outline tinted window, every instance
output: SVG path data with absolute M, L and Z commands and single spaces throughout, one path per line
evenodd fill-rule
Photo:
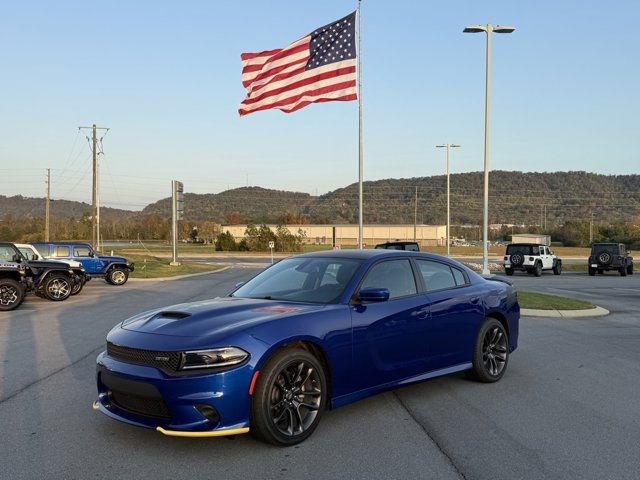
M 419 251 L 419 248 L 417 244 L 408 244 L 405 246 L 405 250 L 410 251 Z
M 33 258 L 35 254 L 34 253 L 30 248 L 22 247 L 18 247 L 23 256 L 28 259 L 32 259 Z
M 453 273 L 456 283 L 458 286 L 467 284 L 468 283 L 465 276 L 462 271 L 454 267 L 451 268 L 451 269 Z
M 404 259 L 400 260 L 384 261 L 375 265 L 368 271 L 364 280 L 360 288 L 385 288 L 389 290 L 391 299 L 418 293 L 412 269 L 409 260 Z
M 78 246 L 74 247 L 74 256 L 79 257 L 90 257 L 91 250 L 87 247 L 76 247 Z
M 457 285 L 450 267 L 445 264 L 437 262 L 424 260 L 417 260 L 416 262 L 425 284 L 427 291 L 432 291 L 455 287 Z
M 49 246 L 47 245 L 39 245 L 35 247 L 42 257 L 46 257 L 49 256 Z
M 13 262 L 13 258 L 16 253 L 14 249 L 12 247 L 6 246 L 0 246 L 0 260 L 9 262 Z
M 507 255 L 512 255 L 517 253 L 525 255 L 531 255 L 531 253 L 532 249 L 530 245 L 524 245 L 512 244 L 507 247 Z
M 258 275 L 234 292 L 232 296 L 246 298 L 258 298 L 317 303 L 337 303 L 342 295 L 347 285 L 354 275 L 361 262 L 353 259 L 293 257 L 279 262 Z
M 54 256 L 57 257 L 69 257 L 70 253 L 70 248 L 67 246 L 56 246 L 54 250 Z

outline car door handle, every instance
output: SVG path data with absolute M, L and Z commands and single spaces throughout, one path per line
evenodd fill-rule
M 428 317 L 429 311 L 428 309 L 421 309 L 413 312 L 413 315 L 419 319 L 424 319 Z

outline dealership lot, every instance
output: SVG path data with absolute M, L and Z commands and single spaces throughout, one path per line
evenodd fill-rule
M 4 433 L 0 452 L 1 478 L 131 478 L 161 472 L 165 477 L 190 478 L 375 478 L 637 478 L 640 465 L 636 449 L 640 441 L 640 382 L 640 275 L 623 278 L 612 274 L 594 278 L 583 274 L 544 275 L 541 279 L 523 275 L 511 277 L 519 288 L 586 299 L 613 311 L 608 317 L 571 319 L 521 319 L 520 348 L 513 354 L 506 377 L 491 386 L 470 382 L 462 374 L 446 377 L 380 395 L 329 413 L 311 438 L 295 448 L 281 449 L 264 445 L 245 435 L 234 439 L 179 439 L 121 424 L 91 410 L 95 398 L 94 359 L 103 347 L 106 333 L 117 321 L 145 309 L 220 295 L 258 271 L 251 268 L 232 268 L 210 275 L 170 281 L 132 282 L 124 287 L 112 287 L 98 280 L 90 283 L 83 294 L 58 305 L 32 297 L 18 310 L 0 316 L 0 430 Z

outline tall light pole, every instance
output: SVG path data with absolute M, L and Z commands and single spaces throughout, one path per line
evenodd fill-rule
M 475 33 L 486 32 L 486 76 L 485 99 L 485 128 L 484 151 L 484 202 L 483 225 L 483 265 L 482 274 L 485 275 L 491 274 L 488 267 L 488 201 L 489 179 L 489 124 L 490 102 L 491 48 L 491 33 L 512 33 L 515 29 L 514 27 L 489 25 L 483 26 L 479 25 L 466 27 L 463 31 L 465 33 Z
M 447 256 L 450 256 L 450 148 L 459 148 L 460 145 L 446 143 L 448 144 L 436 145 L 436 148 L 446 148 L 446 161 L 447 183 L 447 207 L 446 234 L 447 252 Z

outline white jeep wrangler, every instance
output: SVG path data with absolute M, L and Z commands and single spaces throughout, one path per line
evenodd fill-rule
M 524 271 L 537 277 L 541 276 L 544 270 L 552 270 L 555 275 L 560 275 L 562 270 L 562 262 L 546 245 L 518 243 L 508 245 L 504 261 L 505 273 L 510 276 L 517 270 Z

